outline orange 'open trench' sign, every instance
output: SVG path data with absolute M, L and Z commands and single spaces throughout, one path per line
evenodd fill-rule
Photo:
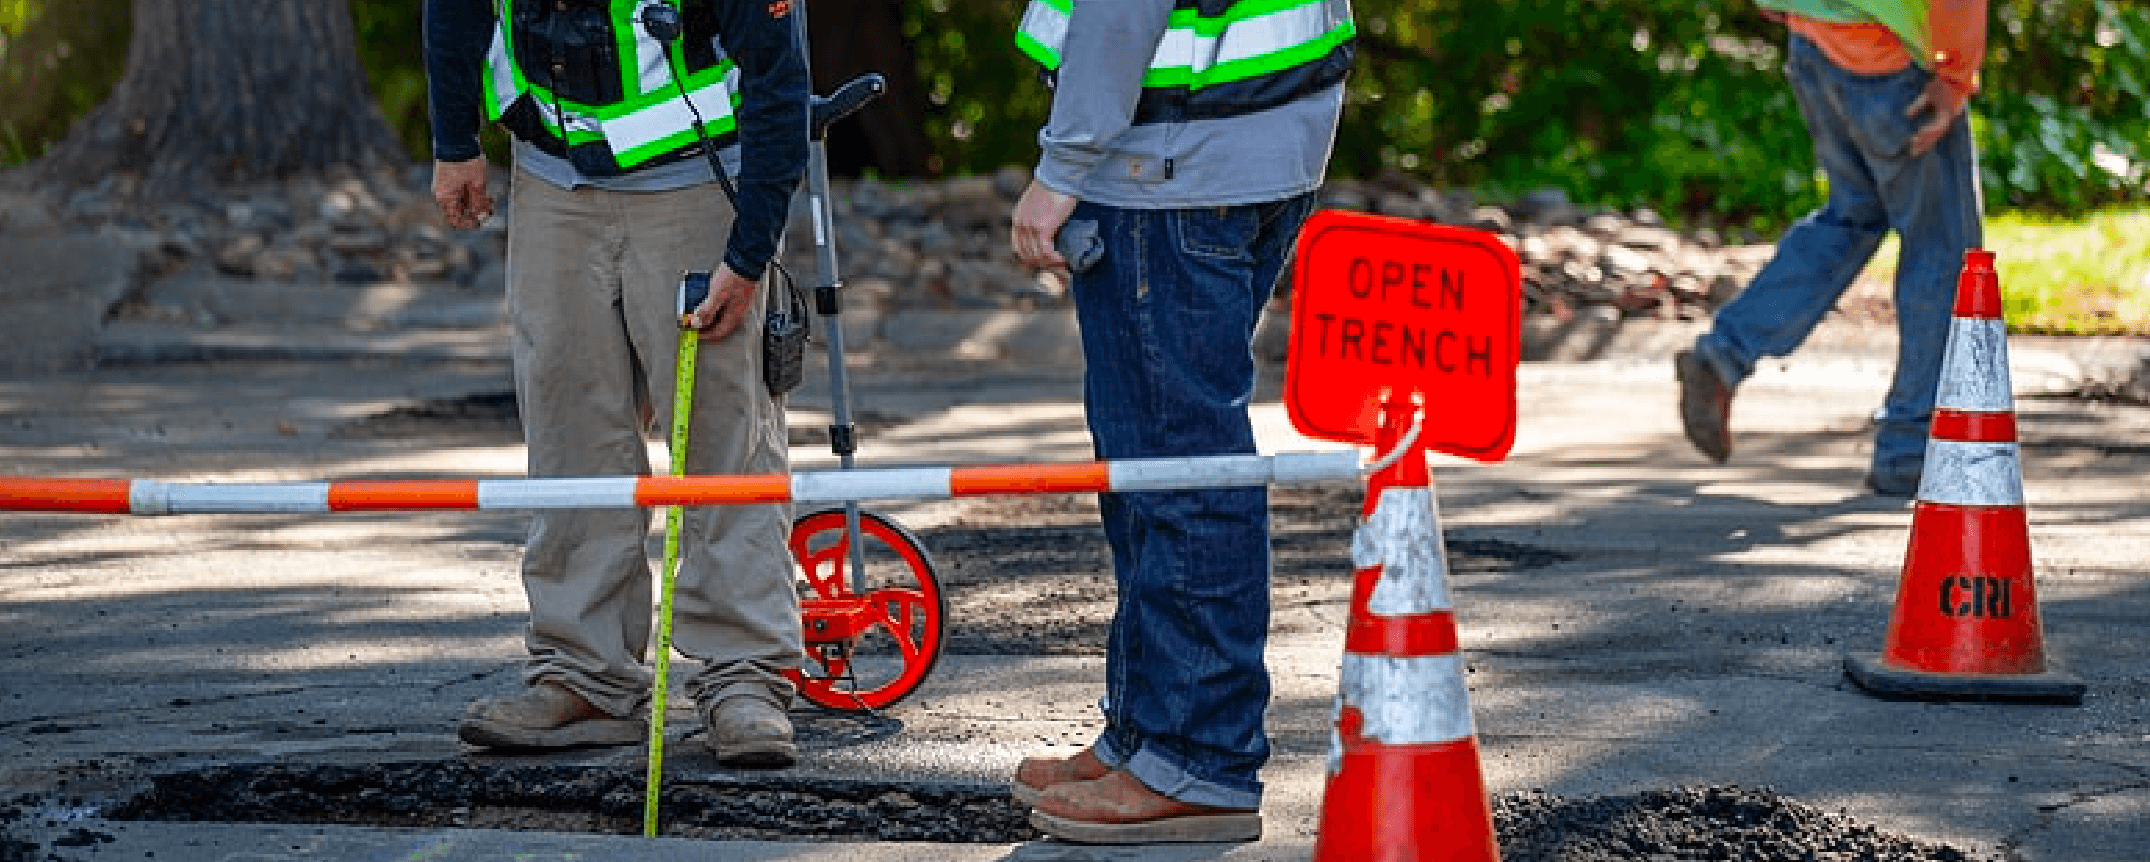
M 1520 350 L 1520 266 L 1514 251 L 1488 232 L 1339 210 L 1321 210 L 1310 217 L 1300 234 L 1295 265 L 1285 399 L 1296 429 L 1310 437 L 1374 446 L 1382 401 L 1394 394 L 1426 404 L 1420 440 L 1429 450 L 1489 462 L 1503 460 L 1514 442 L 1516 418 L 1515 379 Z

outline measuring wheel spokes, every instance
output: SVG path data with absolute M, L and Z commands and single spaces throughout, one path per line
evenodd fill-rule
M 801 573 L 801 604 L 808 662 L 794 677 L 802 697 L 825 708 L 858 712 L 887 708 L 912 693 L 929 673 L 941 654 L 947 605 L 930 557 L 914 534 L 878 513 L 858 511 L 860 547 L 854 556 L 844 508 L 811 512 L 795 520 L 789 543 Z M 854 559 L 863 561 L 863 572 L 854 572 Z

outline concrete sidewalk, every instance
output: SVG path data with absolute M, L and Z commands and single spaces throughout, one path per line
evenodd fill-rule
M 1449 543 L 1503 543 L 1558 559 L 1526 570 L 1458 573 L 1453 582 L 1486 781 L 1491 790 L 1613 795 L 1683 785 L 1763 786 L 1876 827 L 2021 862 L 2139 861 L 2150 844 L 2150 678 L 2140 655 L 2150 608 L 2150 408 L 2035 396 L 2082 380 L 2087 360 L 2064 342 L 2012 340 L 2034 555 L 2049 651 L 2091 687 L 2082 707 L 1884 702 L 1856 690 L 1841 675 L 1844 656 L 1880 649 L 1908 534 L 1908 503 L 1863 494 L 1867 418 L 1885 390 L 1890 354 L 1852 339 L 1766 368 L 1739 393 L 1734 461 L 1710 466 L 1680 438 L 1670 366 L 1653 347 L 1593 362 L 1529 363 L 1520 371 L 1518 446 L 1501 465 L 1439 461 L 1435 478 Z M 1275 746 L 1263 841 L 1238 847 L 1088 848 L 1057 844 L 991 845 L 723 842 L 499 831 L 113 822 L 101 807 L 144 775 L 216 763 L 443 761 L 466 756 L 451 732 L 468 699 L 511 689 L 520 652 L 519 516 L 438 512 L 427 515 L 131 518 L 1 516 L 0 785 L 49 800 L 13 829 L 60 858 L 399 860 L 470 858 L 659 858 L 689 860 L 1305 860 L 1316 830 L 1345 607 L 1328 602 L 1278 606 L 1279 622 L 1320 623 L 1272 643 Z M 391 363 L 354 371 L 344 358 L 241 374 L 184 366 L 1 379 L 0 471 L 33 475 L 295 480 L 397 475 L 517 475 L 516 446 L 338 440 L 331 429 L 385 405 L 503 387 L 504 370 L 480 340 L 456 361 L 414 374 Z M 1094 659 L 955 655 L 944 659 L 918 695 L 891 711 L 903 731 L 886 739 L 810 745 L 799 775 L 989 784 L 1004 781 L 1022 755 L 1082 744 L 1093 730 L 1101 666 Z M 1064 369 L 1014 368 L 963 377 L 925 369 L 860 372 L 853 403 L 892 422 L 861 441 L 866 466 L 1085 459 L 1078 381 Z M 951 524 L 979 500 L 879 505 L 916 530 Z M 1313 448 L 1270 400 L 1257 407 L 1265 451 Z M 794 403 L 795 423 L 820 423 L 827 395 L 808 389 Z M 687 781 L 714 768 L 683 751 L 667 773 Z M 77 848 L 52 845 L 77 828 L 112 839 Z M 826 450 L 801 446 L 798 467 L 826 466 Z M 633 763 L 640 754 L 618 751 L 586 762 Z

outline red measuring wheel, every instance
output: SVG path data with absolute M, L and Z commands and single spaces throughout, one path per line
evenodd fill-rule
M 844 508 L 811 512 L 795 519 L 789 543 L 801 573 L 801 603 L 808 662 L 793 678 L 802 697 L 828 709 L 858 712 L 887 708 L 914 692 L 940 657 L 947 606 L 931 558 L 915 535 L 877 512 L 859 511 L 859 554 L 853 556 Z M 854 571 L 854 558 L 862 561 L 864 568 Z

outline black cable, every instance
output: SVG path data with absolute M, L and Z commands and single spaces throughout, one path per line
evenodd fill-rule
M 643 23 L 662 46 L 669 77 L 690 113 L 692 126 L 706 158 L 722 190 L 733 208 L 735 219 L 739 211 L 738 194 L 722 165 L 717 151 L 706 132 L 705 121 L 684 86 L 683 78 L 672 50 L 672 42 L 679 34 L 677 22 L 651 21 L 653 14 L 659 9 L 676 16 L 676 11 L 668 4 L 657 4 L 645 8 Z M 790 274 L 776 258 L 772 257 L 768 263 L 788 287 L 794 283 Z

